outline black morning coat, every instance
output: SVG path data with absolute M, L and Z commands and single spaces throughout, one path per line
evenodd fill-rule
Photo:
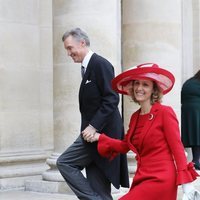
M 124 131 L 122 119 L 118 109 L 119 97 L 117 93 L 112 90 L 111 85 L 111 81 L 114 77 L 114 69 L 110 62 L 109 62 L 104 58 L 94 53 L 91 58 L 88 64 L 87 69 L 84 76 L 80 86 L 79 95 L 79 105 L 81 116 L 81 131 L 83 130 L 90 124 L 97 129 L 99 133 L 104 133 L 109 136 L 113 138 L 123 139 L 124 135 Z M 97 150 L 97 142 L 93 143 L 89 143 L 85 142 L 86 147 L 88 148 L 95 163 L 99 167 L 114 186 L 118 189 L 120 186 L 125 187 L 129 187 L 129 183 L 128 170 L 127 164 L 126 155 L 121 155 L 117 156 L 114 160 L 110 161 L 107 159 L 100 156 Z

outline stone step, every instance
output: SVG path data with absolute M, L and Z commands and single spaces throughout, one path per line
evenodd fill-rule
M 38 192 L 22 191 L 3 191 L 5 192 L 0 192 L 0 199 L 5 200 L 78 200 L 78 198 L 74 195 L 61 194 L 53 193 L 42 193 Z M 120 192 L 122 193 L 113 194 L 113 200 L 117 200 L 126 193 Z M 180 190 L 179 189 L 178 196 L 177 200 L 181 200 L 182 198 L 182 191 Z
M 0 199 L 3 200 L 77 200 L 77 197 L 74 195 L 61 194 L 49 193 L 29 192 L 31 191 L 6 191 L 4 192 L 0 192 Z
M 43 193 L 39 192 L 21 191 L 1 191 L 0 194 L 0 199 L 3 200 L 78 200 L 78 198 L 74 195 L 63 194 L 53 193 Z M 113 200 L 117 200 L 127 192 L 126 189 L 121 189 L 122 191 L 117 193 L 113 193 Z M 182 190 L 180 186 L 178 192 L 178 196 L 177 200 L 181 200 L 182 198 Z
M 11 190 L 13 191 L 1 191 L 0 194 L 0 200 L 2 199 L 3 200 L 38 200 L 78 200 L 76 196 L 71 194 L 71 195 L 64 193 L 66 194 L 54 193 L 35 192 L 31 191 L 15 191 Z M 127 193 L 129 189 L 125 188 L 120 188 L 120 190 L 115 190 L 117 189 L 112 188 L 113 199 L 116 200 L 117 200 L 122 196 Z M 197 180 L 192 183 L 194 183 L 194 187 L 200 191 L 200 178 L 197 179 Z M 183 187 L 179 186 L 178 191 L 178 195 L 177 200 L 181 200 L 182 198 L 182 188 Z M 132 179 L 130 179 L 130 184 L 132 181 Z
M 61 194 L 55 193 L 41 193 L 37 192 L 23 191 L 3 191 L 5 192 L 0 192 L 0 199 L 3 200 L 78 200 L 78 198 L 74 195 Z M 113 194 L 113 199 L 116 200 L 121 196 L 124 195 L 119 193 L 117 194 Z

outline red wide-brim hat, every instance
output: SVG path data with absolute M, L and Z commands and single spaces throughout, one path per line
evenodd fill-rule
M 112 88 L 117 92 L 122 94 L 129 95 L 129 88 L 132 87 L 132 81 L 135 80 L 151 80 L 155 82 L 161 90 L 163 94 L 165 94 L 169 92 L 172 88 L 174 84 L 175 80 L 175 79 L 172 73 L 160 67 L 156 64 L 152 63 L 145 63 L 137 66 L 133 68 L 131 68 L 123 72 L 117 76 L 112 80 Z

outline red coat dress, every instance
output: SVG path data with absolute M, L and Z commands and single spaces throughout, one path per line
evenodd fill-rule
M 119 153 L 126 153 L 131 149 L 135 154 L 136 152 L 137 168 L 130 190 L 127 194 L 120 198 L 120 200 L 176 200 L 177 196 L 177 191 L 178 185 L 195 180 L 198 175 L 194 169 L 193 163 L 187 164 L 187 160 L 185 155 L 184 148 L 180 139 L 180 135 L 178 123 L 176 116 L 171 107 L 162 105 L 156 102 L 152 107 L 146 122 L 140 133 L 140 136 L 134 137 L 135 129 L 140 110 L 136 111 L 131 118 L 128 131 L 123 141 L 111 138 L 103 134 L 100 135 L 98 145 L 98 150 L 101 155 L 110 159 L 114 158 Z M 137 144 L 137 149 L 133 144 Z M 137 141 L 134 142 L 135 137 Z

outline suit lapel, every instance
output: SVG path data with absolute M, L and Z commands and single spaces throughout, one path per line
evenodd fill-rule
M 79 104 L 81 108 L 81 104 L 83 96 L 83 94 L 82 96 L 84 90 L 84 86 L 86 82 L 88 79 L 90 73 L 92 69 L 93 63 L 92 65 L 94 58 L 95 60 L 95 54 L 96 56 L 95 52 L 91 57 L 87 67 L 86 70 L 86 71 L 80 85 L 79 94 Z
M 130 127 L 127 134 L 127 139 L 129 146 L 129 147 L 134 153 L 138 154 L 137 150 L 132 143 L 132 138 L 133 140 L 135 128 L 137 123 L 140 111 L 140 110 L 141 109 L 137 110 L 133 116 L 132 116 L 130 124 Z

